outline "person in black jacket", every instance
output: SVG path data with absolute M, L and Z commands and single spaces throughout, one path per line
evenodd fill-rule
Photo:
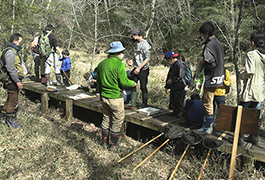
M 202 103 L 205 110 L 204 115 L 204 120 L 202 128 L 195 131 L 200 134 L 212 134 L 213 129 L 214 113 L 213 103 L 214 97 L 214 93 L 217 87 L 223 86 L 224 76 L 224 52 L 223 48 L 221 44 L 217 39 L 214 34 L 214 29 L 215 31 L 214 25 L 210 22 L 206 22 L 202 24 L 199 30 L 200 33 L 205 40 L 203 50 L 203 60 L 198 63 L 202 63 L 202 67 L 204 68 L 205 78 L 204 90 L 202 98 Z
M 172 114 L 170 115 L 176 116 L 174 117 L 180 118 L 183 112 L 183 105 L 186 92 L 184 91 L 185 85 L 183 81 L 186 73 L 185 68 L 186 68 L 184 64 L 181 60 L 178 60 L 178 58 L 179 54 L 175 54 L 174 52 L 170 51 L 165 54 L 165 59 L 172 65 L 169 70 L 166 81 L 165 90 L 165 92 L 163 93 L 167 94 L 167 90 L 170 89 L 171 98 L 170 98 L 172 102 L 174 108 Z

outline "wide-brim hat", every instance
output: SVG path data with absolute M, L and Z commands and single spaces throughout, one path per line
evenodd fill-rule
M 110 45 L 110 50 L 107 51 L 107 53 L 115 53 L 124 51 L 125 49 L 120 41 L 114 41 L 116 42 L 111 42 Z

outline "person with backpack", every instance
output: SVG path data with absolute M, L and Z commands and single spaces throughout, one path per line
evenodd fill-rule
M 201 63 L 204 70 L 205 79 L 202 98 L 202 103 L 205 111 L 204 114 L 204 120 L 202 128 L 195 131 L 197 133 L 203 135 L 208 134 L 212 134 L 213 129 L 214 115 L 213 101 L 214 97 L 214 93 L 217 87 L 223 86 L 224 76 L 224 52 L 222 44 L 218 41 L 214 34 L 215 29 L 214 25 L 210 22 L 206 22 L 201 25 L 199 32 L 205 41 L 203 45 L 203 58 L 197 63 Z
M 183 61 L 179 60 L 178 58 L 179 54 L 175 54 L 174 52 L 170 51 L 165 54 L 165 59 L 171 64 L 172 64 L 167 75 L 165 89 L 164 94 L 167 94 L 167 90 L 170 89 L 171 99 L 173 106 L 173 111 L 170 115 L 180 118 L 183 112 L 183 105 L 186 93 L 185 89 L 186 85 L 185 79 L 186 71 L 186 67 Z
M 32 57 L 33 55 L 34 64 L 35 80 L 37 82 L 41 81 L 40 80 L 40 64 L 39 49 L 38 45 L 39 37 L 40 36 L 36 36 L 32 42 L 31 43 Z
M 57 50 L 61 55 L 61 52 L 58 45 L 57 44 L 57 40 L 55 34 L 53 33 L 54 27 L 50 24 L 45 27 L 44 33 L 43 31 L 42 35 L 39 38 L 38 47 L 39 45 L 39 51 L 41 59 L 41 83 L 48 85 L 46 86 L 52 85 L 50 77 L 51 67 L 52 65 L 54 68 L 57 83 L 55 84 L 60 85 L 63 83 L 61 82 L 60 65 L 58 59 Z
M 131 77 L 129 78 L 133 80 L 137 83 L 139 79 L 140 81 L 140 88 L 142 92 L 142 103 L 139 108 L 145 108 L 148 104 L 148 91 L 147 87 L 149 72 L 149 63 L 151 56 L 151 55 L 150 51 L 151 47 L 149 44 L 142 36 L 139 28 L 134 28 L 129 31 L 129 33 L 128 37 L 132 39 L 134 42 L 134 49 L 133 47 L 134 54 L 133 59 L 128 62 L 128 65 L 134 67 L 131 72 Z M 135 87 L 131 89 L 131 102 L 125 105 L 125 106 L 130 107 L 135 107 L 136 105 L 138 93 L 136 89 L 136 87 Z
M 7 76 L 4 83 L 4 87 L 7 91 L 7 99 L 5 102 L 0 114 L 1 122 L 7 123 L 9 125 L 16 128 L 21 127 L 20 125 L 16 123 L 16 114 L 15 109 L 18 104 L 18 101 L 19 91 L 23 89 L 22 79 L 24 78 L 22 63 L 23 62 L 21 58 L 18 54 L 22 47 L 23 43 L 23 39 L 21 35 L 22 34 L 15 33 L 17 34 L 13 34 L 10 38 L 10 41 L 7 46 L 3 51 L 1 57 L 2 64 L 5 69 L 7 73 Z
M 215 113 L 217 108 L 218 109 L 220 105 L 225 105 L 225 96 L 228 92 L 227 91 L 227 87 L 231 86 L 231 77 L 230 72 L 226 67 L 225 70 L 225 75 L 224 82 L 223 86 L 219 87 L 217 87 L 214 93 L 214 99 L 213 101 L 214 111 Z

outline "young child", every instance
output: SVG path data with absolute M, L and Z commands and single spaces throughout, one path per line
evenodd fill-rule
M 204 109 L 201 102 L 199 94 L 192 94 L 191 97 L 191 99 L 187 99 L 186 102 L 184 109 L 184 116 L 183 116 L 185 120 L 185 124 L 189 127 L 194 125 L 197 124 L 198 124 L 200 127 L 203 121 L 203 117 Z
M 69 56 L 70 54 L 68 50 L 63 50 L 62 53 L 63 57 L 60 59 L 59 57 L 59 61 L 62 61 L 61 67 L 60 69 L 63 80 L 64 85 L 65 85 L 69 86 L 70 84 L 69 80 L 67 79 L 70 78 L 70 71 L 71 65 L 71 61 Z M 67 78 L 66 76 L 67 74 Z
M 93 70 L 95 71 L 87 72 L 82 76 L 88 81 L 89 86 L 88 84 L 87 88 L 89 89 L 92 88 L 96 88 L 97 86 L 96 81 L 97 67 Z

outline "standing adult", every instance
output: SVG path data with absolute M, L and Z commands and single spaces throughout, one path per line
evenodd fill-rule
M 215 29 L 213 24 L 210 22 L 206 22 L 202 24 L 199 30 L 200 33 L 205 40 L 203 50 L 203 60 L 199 63 L 202 63 L 202 67 L 204 68 L 205 78 L 204 90 L 202 98 L 202 103 L 205 111 L 203 119 L 204 117 L 203 127 L 195 131 L 200 134 L 212 134 L 213 129 L 214 113 L 213 103 L 214 97 L 214 93 L 217 87 L 223 86 L 224 76 L 224 52 L 223 48 L 221 44 L 217 39 L 214 34 Z
M 133 59 L 128 62 L 129 66 L 133 65 L 134 68 L 131 72 L 131 79 L 137 82 L 140 80 L 140 88 L 142 92 L 142 103 L 140 107 L 142 108 L 147 106 L 148 100 L 148 91 L 147 87 L 149 71 L 150 51 L 151 47 L 149 44 L 142 36 L 139 28 L 134 28 L 129 31 L 129 36 L 134 42 L 134 46 L 133 51 L 134 49 L 134 54 Z M 131 89 L 131 103 L 127 104 L 125 105 L 129 107 L 134 107 L 136 106 L 137 98 L 138 93 L 137 92 L 136 87 L 135 87 Z
M 241 78 L 243 81 L 243 90 L 241 96 L 241 103 L 243 107 L 247 108 L 251 108 L 260 109 L 260 102 L 264 102 L 263 101 L 265 97 L 265 83 L 264 79 L 265 67 L 265 33 L 261 31 L 255 31 L 251 36 L 251 44 L 250 46 L 252 50 L 247 53 L 246 58 L 245 65 L 245 69 L 243 73 L 241 74 Z M 256 135 L 249 135 L 245 140 L 254 144 L 258 144 L 258 136 Z M 243 134 L 240 134 L 239 143 L 239 145 L 242 145 L 244 141 L 243 136 Z M 260 117 L 261 119 L 261 114 Z
M 1 121 L 4 122 L 8 123 L 10 126 L 15 127 L 21 127 L 15 122 L 16 118 L 16 115 L 15 108 L 18 104 L 18 100 L 19 92 L 23 87 L 22 80 L 24 76 L 23 72 L 22 61 L 18 53 L 21 48 L 22 48 L 23 40 L 21 35 L 17 33 L 15 34 L 14 34 L 10 37 L 10 41 L 7 46 L 3 51 L 1 58 L 1 60 L 3 63 L 7 73 L 7 77 L 4 83 L 4 87 L 7 91 L 7 99 L 1 111 Z
M 103 120 L 101 125 L 102 129 L 102 140 L 103 148 L 107 150 L 109 138 L 109 130 L 110 132 L 110 149 L 117 150 L 119 142 L 121 128 L 123 123 L 125 114 L 124 113 L 124 99 L 122 91 L 122 87 L 135 87 L 136 83 L 133 81 L 128 79 L 125 68 L 125 66 L 122 62 L 124 48 L 121 42 L 117 41 L 110 44 L 110 50 L 107 51 L 109 54 L 108 58 L 100 62 L 97 67 L 97 90 L 100 94 L 100 98 L 103 108 Z
M 61 52 L 58 45 L 57 44 L 57 40 L 55 34 L 53 33 L 54 27 L 50 24 L 46 26 L 44 31 L 42 35 L 40 36 L 38 45 L 41 47 L 41 44 L 46 44 L 44 35 L 45 36 L 48 36 L 49 43 L 50 47 L 45 46 L 50 49 L 50 53 L 46 54 L 43 54 L 41 48 L 39 48 L 41 59 L 41 77 L 42 75 L 41 81 L 44 85 L 46 83 L 47 86 L 51 85 L 50 74 L 51 70 L 51 66 L 55 67 L 54 68 L 56 78 L 57 82 L 58 85 L 62 84 L 61 82 L 60 65 L 58 59 L 58 57 L 56 52 L 57 50 L 60 54 Z

